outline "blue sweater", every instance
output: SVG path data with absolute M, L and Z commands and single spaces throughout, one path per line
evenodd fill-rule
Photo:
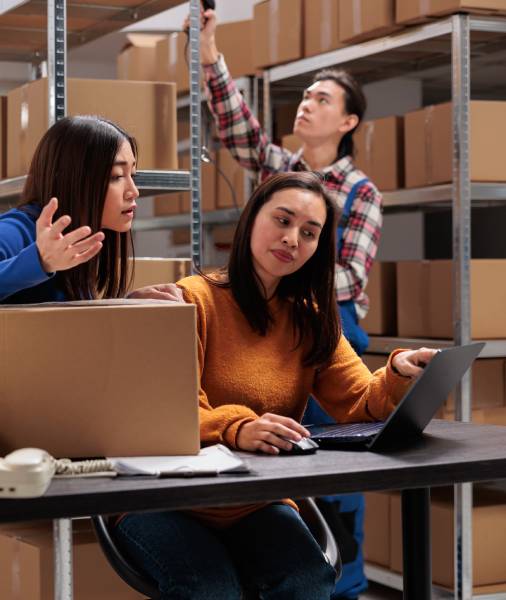
M 46 273 L 42 268 L 36 242 L 36 221 L 40 213 L 40 206 L 30 205 L 21 209 L 13 209 L 0 215 L 0 304 L 38 303 L 56 301 L 62 301 L 66 299 L 63 291 L 58 285 L 59 278 L 53 273 Z

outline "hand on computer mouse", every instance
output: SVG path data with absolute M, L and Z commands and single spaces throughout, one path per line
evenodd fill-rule
M 293 442 L 298 442 L 303 438 L 308 438 L 310 434 L 300 423 L 291 418 L 271 413 L 266 413 L 258 418 L 241 425 L 236 439 L 237 447 L 242 450 L 263 452 L 269 454 L 278 454 L 282 450 L 291 451 Z
M 311 454 L 315 453 L 319 446 L 315 441 L 308 437 L 303 437 L 297 442 L 290 440 L 286 440 L 291 442 L 292 446 L 290 450 L 280 449 L 280 454 L 292 454 L 296 455 L 303 454 Z

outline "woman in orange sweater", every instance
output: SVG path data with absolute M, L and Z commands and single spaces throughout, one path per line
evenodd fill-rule
M 333 283 L 336 219 L 334 204 L 315 174 L 303 172 L 278 174 L 257 188 L 244 210 L 239 221 L 227 270 L 209 277 L 197 275 L 178 282 L 186 301 L 197 305 L 200 372 L 200 416 L 202 445 L 223 443 L 232 448 L 276 455 L 309 433 L 300 423 L 309 394 L 314 395 L 330 415 L 340 422 L 380 420 L 386 418 L 424 364 L 432 358 L 435 350 L 394 351 L 386 367 L 371 374 L 341 334 Z M 243 587 L 252 588 L 264 600 L 323 600 L 331 597 L 336 575 L 297 512 L 295 503 L 286 499 L 278 503 L 206 509 L 195 511 L 127 515 L 117 526 L 117 537 L 125 552 L 158 583 L 163 599 L 240 600 Z

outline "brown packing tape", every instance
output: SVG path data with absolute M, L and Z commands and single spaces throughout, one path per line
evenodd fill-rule
M 361 10 L 361 0 L 352 0 L 353 4 L 352 5 L 352 23 L 353 35 L 357 35 L 361 33 L 361 23 L 362 19 Z
M 279 38 L 280 34 L 279 21 L 279 9 L 280 11 L 279 2 L 281 0 L 269 0 L 269 11 L 270 15 L 269 24 L 269 45 L 272 64 L 276 64 L 279 60 Z
M 322 0 L 322 14 L 323 18 L 321 24 L 321 28 L 320 32 L 321 36 L 321 47 L 325 48 L 329 48 L 331 46 L 332 34 L 332 25 L 331 21 L 329 17 L 332 13 L 332 0 Z
M 428 185 L 432 184 L 433 179 L 432 156 L 432 133 L 434 109 L 434 106 L 430 106 L 425 109 L 424 130 L 425 130 L 424 143 L 424 151 L 426 174 L 426 184 Z

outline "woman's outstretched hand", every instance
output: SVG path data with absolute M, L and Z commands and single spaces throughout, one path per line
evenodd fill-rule
M 139 299 L 145 299 L 164 300 L 182 303 L 185 302 L 182 290 L 174 283 L 165 283 L 142 287 L 132 291 L 128 296 L 128 298 Z
M 241 427 L 237 436 L 237 445 L 239 449 L 250 451 L 258 451 L 270 454 L 279 454 L 279 449 L 291 450 L 292 445 L 288 440 L 298 441 L 303 437 L 307 437 L 311 434 L 301 424 L 291 418 L 270 413 L 266 413 L 255 420 L 246 423 Z
M 36 223 L 36 244 L 39 254 L 42 268 L 46 273 L 50 273 L 70 269 L 91 259 L 101 250 L 104 237 L 103 231 L 91 235 L 91 227 L 83 226 L 64 235 L 63 231 L 71 224 L 71 218 L 66 214 L 53 223 L 52 221 L 58 207 L 58 200 L 53 197 L 43 209 Z
M 416 350 L 404 351 L 395 355 L 392 361 L 392 366 L 400 375 L 413 378 L 418 376 L 422 373 L 423 369 L 439 351 L 438 349 L 423 348 L 423 347 Z

